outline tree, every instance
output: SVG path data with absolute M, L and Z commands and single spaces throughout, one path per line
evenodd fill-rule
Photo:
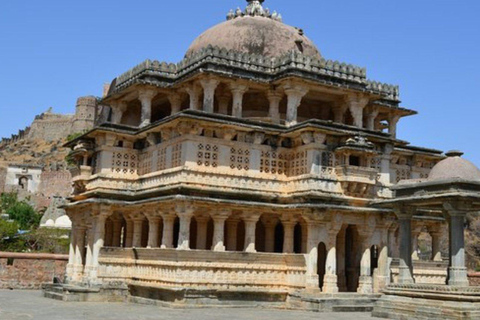
M 4 212 L 8 214 L 10 218 L 18 223 L 19 228 L 23 230 L 27 230 L 32 229 L 38 227 L 41 219 L 41 215 L 37 213 L 31 205 L 25 201 L 19 201 L 16 193 L 3 193 L 0 198 L 0 206 Z

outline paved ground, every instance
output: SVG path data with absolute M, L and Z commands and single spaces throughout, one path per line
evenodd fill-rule
M 40 291 L 12 291 L 0 290 L 0 320 L 25 320 L 29 319 L 42 320 L 105 320 L 115 319 L 126 320 L 132 319 L 139 320 L 167 319 L 172 320 L 188 319 L 201 320 L 239 320 L 243 319 L 268 320 L 292 320 L 305 320 L 309 319 L 322 320 L 356 320 L 373 319 L 366 313 L 316 313 L 259 309 L 190 309 L 184 310 L 163 308 L 143 305 L 114 303 L 80 303 L 64 302 L 43 298 Z

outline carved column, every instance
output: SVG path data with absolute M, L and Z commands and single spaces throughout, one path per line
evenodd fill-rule
M 74 272 L 75 258 L 76 243 L 77 233 L 77 224 L 72 218 L 72 225 L 70 241 L 69 248 L 69 256 L 68 263 L 66 269 L 66 277 L 68 281 L 72 280 Z
M 237 218 L 231 218 L 226 221 L 227 235 L 227 250 L 230 251 L 236 251 L 237 249 L 237 234 L 238 224 L 240 220 Z
M 152 104 L 152 100 L 155 96 L 156 94 L 155 90 L 151 89 L 144 89 L 139 91 L 139 99 L 141 103 L 142 108 L 141 109 L 141 122 L 140 127 L 148 126 L 151 122 Z
M 419 225 L 412 228 L 412 261 L 417 261 L 419 260 L 418 249 L 418 239 L 421 232 L 421 226 Z
M 74 261 L 73 274 L 72 281 L 81 281 L 83 274 L 84 266 L 85 246 L 86 230 L 86 226 L 78 226 L 76 230 L 75 253 Z
M 195 219 L 197 223 L 197 229 L 196 248 L 199 250 L 206 250 L 207 248 L 207 238 L 208 224 L 210 217 L 207 215 L 197 215 L 196 214 Z
M 339 123 L 344 123 L 345 121 L 345 113 L 347 109 L 347 106 L 344 100 L 343 99 L 340 101 L 336 101 L 334 104 L 333 110 L 334 116 L 334 122 Z
M 275 252 L 275 229 L 278 222 L 278 218 L 274 217 L 262 217 L 262 220 L 264 224 L 265 228 L 265 252 L 269 252 L 271 253 Z
M 120 247 L 121 245 L 121 238 L 122 220 L 118 218 L 113 220 L 113 238 L 112 245 L 115 247 Z
M 381 292 L 390 282 L 390 275 L 389 260 L 388 253 L 389 255 L 388 245 L 389 229 L 390 225 L 382 226 L 382 239 L 381 244 L 379 248 L 378 263 L 378 267 L 377 271 L 375 275 L 374 288 L 375 293 Z
M 178 216 L 180 220 L 180 225 L 178 245 L 177 250 L 190 250 L 190 230 L 191 220 L 193 216 L 194 211 L 190 204 L 182 203 L 177 204 L 175 209 Z
M 149 228 L 148 241 L 147 248 L 158 248 L 159 246 L 159 234 L 160 228 L 161 218 L 157 213 L 153 212 L 149 212 L 145 214 L 147 218 L 149 223 Z
M 232 83 L 230 86 L 231 91 L 233 96 L 232 111 L 232 116 L 240 118 L 242 117 L 243 107 L 243 98 L 244 94 L 248 91 L 248 87 L 246 85 L 242 85 L 237 83 Z
M 93 228 L 93 241 L 91 261 L 88 272 L 88 283 L 93 284 L 98 284 L 98 278 L 99 254 L 101 249 L 104 245 L 105 231 L 105 223 L 107 218 L 110 213 L 110 208 L 104 206 L 100 206 L 95 214 L 97 215 L 93 217 L 94 220 L 92 228 Z
M 337 270 L 337 236 L 343 225 L 343 215 L 335 211 L 332 215 L 332 221 L 328 225 L 328 237 L 326 242 L 327 258 L 326 256 L 325 273 L 322 291 L 324 293 L 339 293 Z
M 189 86 L 185 87 L 185 91 L 188 93 L 190 100 L 190 104 L 189 109 L 194 110 L 200 110 L 199 103 L 200 96 L 201 92 L 201 90 L 196 84 L 192 84 Z
M 214 230 L 212 246 L 212 250 L 217 251 L 225 251 L 225 247 L 224 243 L 225 233 L 224 234 L 225 226 L 225 222 L 231 214 L 231 211 L 227 210 L 222 210 L 213 215 L 212 216 L 214 223 Z
M 118 101 L 120 102 L 112 103 L 111 106 L 112 114 L 111 118 L 111 122 L 114 124 L 120 124 L 124 113 L 126 112 L 127 108 L 127 102 L 123 101 Z
M 228 115 L 228 109 L 231 98 L 227 95 L 223 94 L 218 96 L 219 113 L 224 115 Z
M 171 107 L 171 115 L 173 115 L 181 111 L 182 97 L 181 95 L 177 93 L 173 93 L 173 94 L 168 95 L 168 99 L 170 103 Z
M 161 215 L 163 219 L 163 228 L 162 243 L 161 248 L 166 249 L 168 249 L 173 248 L 174 228 L 174 224 L 176 217 L 176 215 L 172 213 L 162 213 Z
M 369 98 L 359 95 L 353 95 L 347 97 L 347 104 L 350 111 L 354 120 L 354 126 L 358 127 L 359 128 L 363 128 L 363 112 L 365 108 L 369 102 Z
M 294 252 L 294 229 L 296 222 L 294 218 L 290 215 L 286 214 L 281 218 L 281 222 L 283 226 L 284 231 L 283 252 L 289 254 Z
M 145 216 L 143 214 L 139 213 L 134 213 L 130 214 L 131 218 L 133 221 L 133 235 L 132 246 L 135 248 L 141 248 L 142 246 L 143 221 L 145 220 Z
M 308 93 L 308 89 L 298 85 L 285 85 L 285 92 L 288 98 L 287 108 L 286 123 L 287 126 L 294 126 L 297 122 L 297 116 L 298 108 L 301 104 L 302 98 Z
M 377 108 L 371 109 L 367 116 L 367 122 L 366 126 L 368 130 L 375 130 L 375 121 L 379 114 L 379 109 Z
M 467 214 L 471 210 L 471 203 L 464 201 L 452 202 L 444 203 L 444 207 L 449 223 L 449 244 L 450 260 L 448 276 L 448 286 L 468 287 L 469 283 L 465 261 L 465 249 L 464 230 L 465 218 Z
M 337 246 L 336 250 L 337 254 L 337 274 L 339 291 L 343 292 L 347 292 L 346 272 L 345 268 L 346 242 L 346 228 L 342 228 L 339 232 L 337 236 Z
M 85 264 L 83 274 L 83 282 L 88 284 L 90 280 L 89 275 L 91 270 L 93 266 L 93 249 L 94 243 L 95 225 L 95 221 L 91 221 L 93 222 L 88 226 L 87 239 L 86 251 Z
M 410 284 L 414 283 L 413 274 L 413 269 L 411 253 L 412 246 L 411 231 L 411 220 L 415 209 L 407 208 L 396 208 L 396 214 L 398 218 L 400 244 L 399 271 L 398 284 Z
M 432 236 L 432 260 L 440 262 L 443 261 L 441 251 L 441 242 L 442 236 L 441 227 L 439 226 L 435 226 L 430 228 L 429 227 L 429 231 L 431 238 Z
M 268 92 L 267 97 L 269 101 L 269 116 L 274 124 L 280 124 L 280 110 L 279 112 L 280 103 L 283 97 L 283 94 L 273 90 Z
M 243 216 L 243 220 L 245 225 L 245 244 L 244 251 L 247 252 L 256 252 L 255 244 L 256 240 L 256 225 L 259 219 L 259 215 L 257 214 L 252 213 L 248 213 Z
M 390 135 L 394 138 L 396 138 L 397 134 L 397 124 L 401 117 L 398 115 L 391 115 L 388 122 L 389 122 L 389 131 Z
M 213 113 L 214 109 L 215 91 L 220 82 L 218 80 L 214 79 L 202 79 L 204 80 L 200 80 L 200 83 L 203 88 L 204 92 L 203 110 L 206 112 Z
M 127 248 L 131 248 L 133 243 L 133 222 L 130 218 L 128 214 L 124 214 L 124 218 L 126 222 L 125 229 L 126 229 L 125 233 L 124 237 L 125 235 L 124 247 Z

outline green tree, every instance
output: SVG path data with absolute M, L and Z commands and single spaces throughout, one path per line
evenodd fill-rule
M 8 239 L 12 238 L 17 234 L 18 230 L 18 225 L 17 223 L 13 221 L 9 221 L 1 219 L 0 220 L 0 241 L 2 242 Z
M 31 205 L 23 201 L 18 201 L 9 208 L 6 211 L 10 218 L 18 223 L 20 229 L 24 230 L 28 230 L 33 229 L 38 227 L 40 223 L 41 217 L 35 210 Z

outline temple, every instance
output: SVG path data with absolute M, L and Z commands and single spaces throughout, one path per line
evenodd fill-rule
M 72 237 L 65 292 L 105 295 L 108 301 L 127 296 L 131 301 L 212 305 L 268 305 L 320 310 L 337 310 L 322 299 L 343 296 L 377 302 L 376 316 L 393 316 L 401 307 L 403 298 L 418 293 L 420 300 L 432 292 L 444 290 L 446 296 L 460 292 L 468 286 L 464 255 L 463 220 L 466 214 L 479 209 L 480 171 L 456 152 L 445 155 L 440 151 L 413 146 L 397 137 L 397 126 L 401 118 L 417 114 L 412 110 L 402 107 L 397 86 L 369 80 L 364 68 L 325 59 L 303 30 L 285 24 L 281 14 L 265 8 L 262 1 L 248 1 L 247 8 L 229 11 L 226 21 L 211 28 L 194 40 L 183 60 L 176 64 L 147 60 L 113 80 L 108 93 L 101 103 L 112 107 L 109 120 L 68 144 L 78 165 L 73 178 L 74 192 L 65 210 L 72 221 Z M 422 233 L 432 240 L 428 257 L 419 258 L 418 237 Z M 450 244 L 450 250 L 442 250 L 442 240 Z M 471 287 L 469 295 L 479 295 Z

